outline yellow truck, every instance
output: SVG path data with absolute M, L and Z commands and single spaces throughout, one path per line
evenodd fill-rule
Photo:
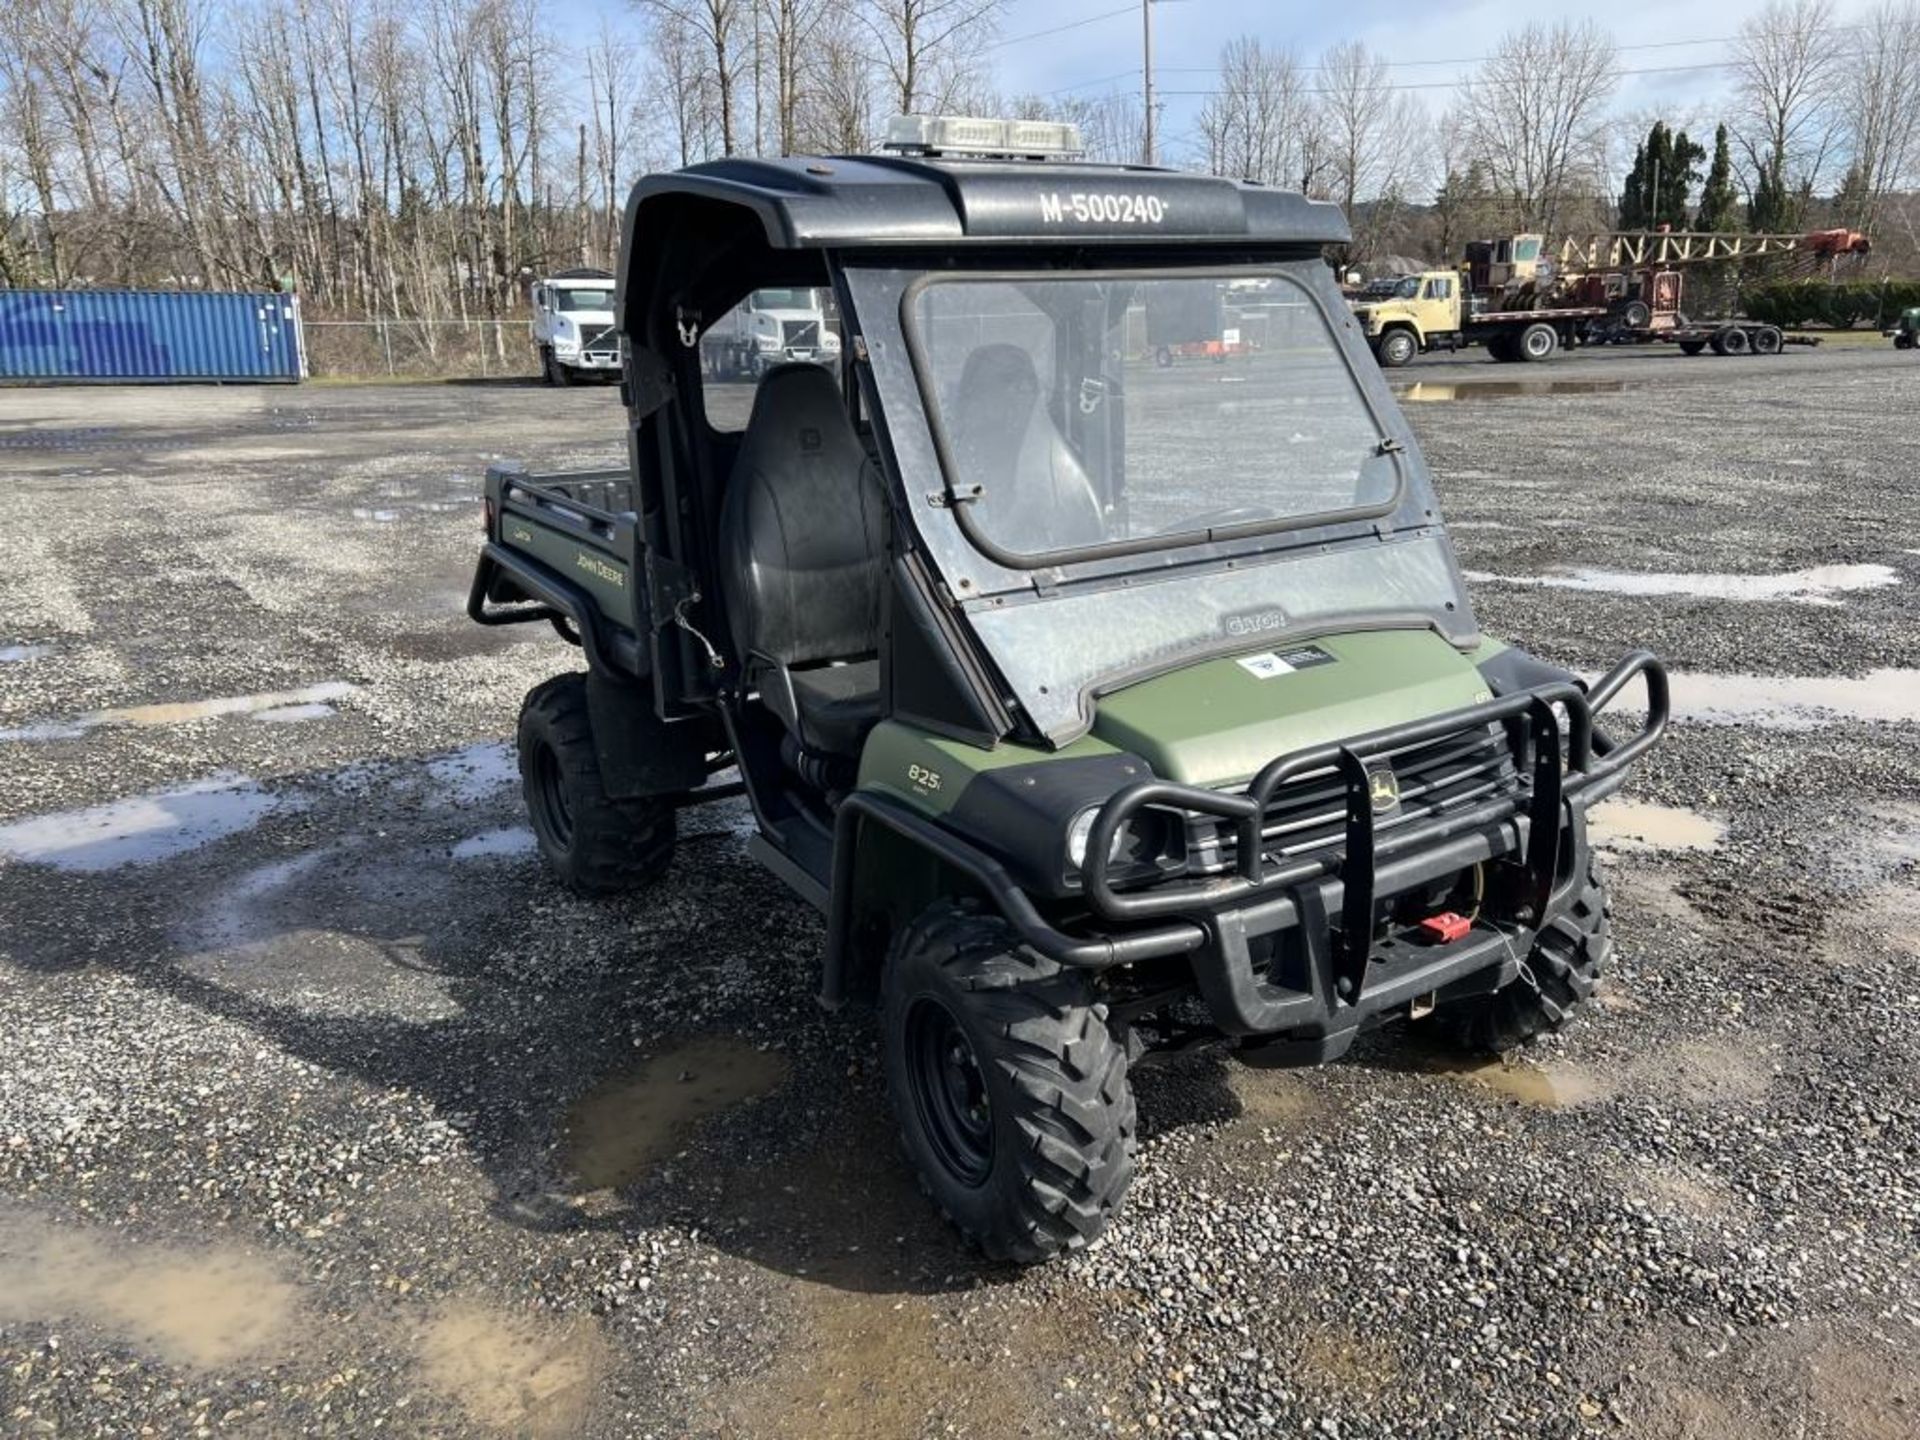
M 1380 364 L 1388 369 L 1406 365 L 1423 352 L 1484 346 L 1497 361 L 1538 362 L 1552 357 L 1559 349 L 1581 343 L 1591 323 L 1608 317 L 1609 307 L 1588 305 L 1566 307 L 1486 309 L 1486 297 L 1468 290 L 1465 271 L 1433 270 L 1381 282 L 1363 292 L 1352 308 Z
M 1849 230 L 1737 235 L 1662 230 L 1569 236 L 1554 246 L 1538 233 L 1467 244 L 1463 265 L 1374 281 L 1352 300 L 1353 311 L 1382 366 L 1401 367 L 1423 352 L 1484 346 L 1497 361 L 1538 362 L 1575 343 L 1673 343 L 1685 354 L 1778 355 L 1788 341 L 1779 327 L 1737 318 L 1697 324 L 1682 311 L 1682 268 L 1697 264 L 1738 264 L 1768 256 L 1786 256 L 1788 264 L 1832 267 L 1871 252 L 1867 237 Z

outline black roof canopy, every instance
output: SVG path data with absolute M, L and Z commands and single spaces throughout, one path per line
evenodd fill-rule
M 703 279 L 723 269 L 742 270 L 753 251 L 761 268 L 779 261 L 764 251 L 795 252 L 792 273 L 811 273 L 821 250 L 923 246 L 1321 246 L 1350 240 L 1348 224 L 1337 206 L 1260 184 L 1142 166 L 1097 165 L 1074 162 L 884 156 L 729 158 L 646 176 L 633 187 L 625 212 L 621 324 L 632 329 L 631 296 L 650 309 L 666 298 L 678 303 L 707 287 Z

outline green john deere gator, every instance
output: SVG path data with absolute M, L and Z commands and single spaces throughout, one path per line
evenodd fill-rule
M 1070 126 L 903 117 L 879 156 L 720 160 L 640 180 L 627 203 L 616 307 L 630 465 L 618 471 L 543 475 L 497 466 L 486 479 L 487 536 L 468 607 L 482 624 L 548 620 L 586 660 L 528 695 L 517 734 L 524 791 L 542 851 L 562 880 L 587 893 L 626 889 L 668 873 L 680 808 L 744 792 L 756 820 L 750 853 L 826 917 L 820 1000 L 876 1002 L 890 1088 L 909 1154 L 934 1202 L 992 1256 L 1036 1262 L 1094 1239 L 1117 1210 L 1135 1165 L 1131 1063 L 1150 1053 L 1223 1038 L 1253 1065 L 1332 1061 L 1365 1029 L 1406 1020 L 1470 1047 L 1499 1050 L 1561 1025 L 1588 999 L 1609 956 L 1608 905 L 1588 847 L 1587 812 L 1661 736 L 1669 706 L 1660 662 L 1637 650 L 1591 685 L 1480 632 L 1417 445 L 1320 257 L 1349 234 L 1336 208 L 1250 182 L 1075 161 Z M 748 382 L 703 355 L 703 343 L 759 292 L 805 290 L 842 341 Z M 1214 365 L 1157 364 L 1148 317 L 1209 348 Z M 1622 737 L 1594 720 L 1638 676 L 1646 714 Z

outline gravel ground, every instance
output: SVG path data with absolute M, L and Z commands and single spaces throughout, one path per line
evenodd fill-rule
M 618 904 L 581 903 L 549 884 L 527 849 L 507 741 L 521 693 L 571 658 L 549 633 L 476 628 L 460 613 L 478 534 L 477 477 L 497 454 L 547 467 L 618 459 L 615 395 L 500 385 L 0 392 L 9 578 L 0 667 L 0 1433 L 29 1435 L 878 1436 L 1134 1435 L 1904 1437 L 1920 1431 L 1916 1060 L 1920 1060 L 1920 780 L 1902 743 L 1920 741 L 1920 529 L 1913 520 L 1920 363 L 1864 349 L 1750 362 L 1607 353 L 1531 369 L 1428 360 L 1396 377 L 1436 472 L 1485 628 L 1589 671 L 1642 643 L 1668 656 L 1685 716 L 1613 818 L 1617 978 L 1589 1018 L 1518 1065 L 1460 1070 L 1407 1034 L 1382 1032 L 1324 1071 L 1255 1072 L 1215 1052 L 1141 1069 L 1142 1169 L 1125 1215 L 1089 1254 L 1025 1275 L 982 1266 L 928 1214 L 894 1152 L 868 1015 L 823 1016 L 810 1000 L 822 928 L 746 858 L 738 806 L 693 815 L 668 885 Z

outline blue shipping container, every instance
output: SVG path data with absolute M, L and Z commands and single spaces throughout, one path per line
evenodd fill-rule
M 70 290 L 0 290 L 0 380 L 90 381 L 299 381 L 304 369 L 297 296 L 289 294 Z

